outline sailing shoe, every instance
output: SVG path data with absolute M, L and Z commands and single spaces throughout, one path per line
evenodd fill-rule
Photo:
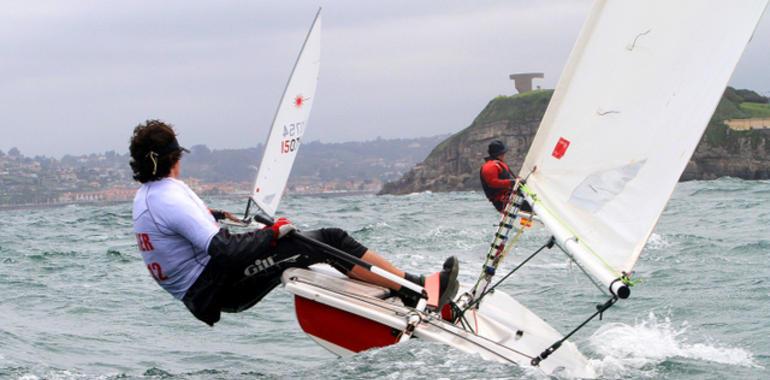
M 440 284 L 438 310 L 442 309 L 444 305 L 453 300 L 458 291 L 459 285 L 457 278 L 459 271 L 459 262 L 455 256 L 451 256 L 444 262 L 442 271 L 440 273 Z
M 439 291 L 438 310 L 454 298 L 457 293 L 459 286 L 457 279 L 459 271 L 459 263 L 456 257 L 452 256 L 447 259 L 444 263 L 441 272 L 438 272 L 439 278 Z M 407 289 L 402 289 L 393 293 L 400 298 L 404 305 L 412 308 L 416 307 L 420 299 L 419 296 Z M 416 275 L 409 273 L 405 273 L 405 279 L 421 286 L 425 286 L 426 280 L 426 276 L 420 275 Z

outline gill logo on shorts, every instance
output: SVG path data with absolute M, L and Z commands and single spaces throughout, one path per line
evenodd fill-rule
M 272 256 L 265 259 L 259 259 L 255 260 L 254 264 L 247 266 L 243 273 L 247 276 L 252 276 L 276 265 L 281 263 L 293 261 L 297 259 L 300 255 L 298 254 L 280 261 L 275 262 Z

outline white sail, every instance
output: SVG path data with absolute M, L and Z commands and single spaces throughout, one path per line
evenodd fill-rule
M 731 0 L 715 1 L 693 0 L 601 0 L 596 2 L 573 50 L 520 173 L 523 178 L 529 175 L 527 184 L 546 223 L 561 238 L 560 247 L 571 246 L 570 254 L 594 276 L 609 285 L 624 272 L 631 271 L 704 131 L 735 67 L 767 4 L 767 0 Z
M 252 191 L 251 197 L 263 211 L 273 217 L 284 192 L 295 159 L 302 140 L 315 96 L 320 66 L 320 35 L 321 21 L 319 9 L 311 26 L 280 101 L 268 137 Z

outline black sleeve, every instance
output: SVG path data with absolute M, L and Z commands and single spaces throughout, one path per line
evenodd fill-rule
M 271 249 L 271 243 L 273 240 L 273 231 L 269 229 L 265 230 L 257 230 L 245 233 L 232 234 L 226 229 L 220 229 L 218 233 L 212 238 L 208 248 L 208 254 L 226 267 L 233 269 L 239 270 L 245 266 L 252 264 L 254 260 L 266 251 Z

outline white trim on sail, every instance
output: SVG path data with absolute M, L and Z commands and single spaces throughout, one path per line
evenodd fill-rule
M 539 215 L 550 228 L 564 235 L 559 243 L 581 266 L 607 286 L 624 273 L 631 271 L 702 135 L 735 67 L 767 4 L 767 0 L 729 0 L 712 1 L 690 0 L 600 0 L 595 3 L 570 57 L 520 173 L 524 177 L 528 176 L 527 187 Z
M 260 163 L 256 179 L 252 188 L 250 197 L 261 210 L 273 218 L 285 190 L 291 170 L 304 134 L 314 99 L 320 70 L 320 35 L 321 21 L 319 8 L 298 56 L 277 108 Z

